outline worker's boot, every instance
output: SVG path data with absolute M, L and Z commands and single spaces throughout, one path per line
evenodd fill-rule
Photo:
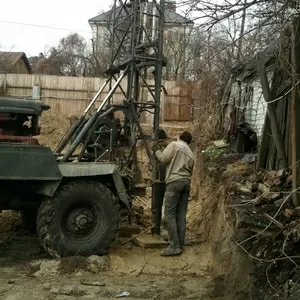
M 167 247 L 167 248 L 163 250 L 160 254 L 162 256 L 173 256 L 180 255 L 182 252 L 180 248 L 175 248 Z

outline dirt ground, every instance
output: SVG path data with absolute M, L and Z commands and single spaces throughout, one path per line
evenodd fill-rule
M 129 299 L 198 299 L 205 300 L 225 296 L 221 285 L 213 277 L 211 271 L 211 257 L 207 244 L 202 241 L 200 231 L 188 231 L 188 242 L 183 254 L 178 257 L 163 258 L 159 255 L 160 249 L 147 249 L 136 246 L 133 242 L 124 237 L 120 236 L 107 255 L 102 257 L 94 256 L 87 258 L 80 257 L 58 260 L 51 259 L 40 245 L 37 236 L 30 234 L 23 228 L 19 214 L 14 212 L 4 211 L 0 216 L 0 300 L 69 299 L 108 299 L 122 297 Z M 45 114 L 42 118 L 42 132 L 39 138 L 40 143 L 54 148 L 70 124 L 67 118 Z M 149 222 L 150 210 L 149 197 L 137 200 L 136 205 L 142 207 L 144 219 L 140 220 L 141 225 Z M 183 126 L 179 124 L 163 124 L 171 137 L 176 138 L 183 129 L 190 129 L 190 123 Z M 192 200 L 190 204 L 191 210 L 198 206 L 197 201 Z
M 110 250 L 108 255 L 100 257 L 94 256 L 87 258 L 79 257 L 57 260 L 51 259 L 45 251 L 41 248 L 37 236 L 30 234 L 23 228 L 19 214 L 14 212 L 5 211 L 0 216 L 0 299 L 10 300 L 49 299 L 111 299 L 124 292 L 129 293 L 127 299 L 210 299 L 216 292 L 216 288 L 210 274 L 210 258 L 205 244 L 197 243 L 197 245 L 187 246 L 183 255 L 179 257 L 165 258 L 159 255 L 160 249 L 147 249 L 135 246 L 128 238 L 120 236 Z

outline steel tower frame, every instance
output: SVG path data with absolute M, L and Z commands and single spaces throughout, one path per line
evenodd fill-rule
M 107 28 L 109 33 L 107 41 L 110 52 L 110 63 L 105 73 L 107 78 L 105 82 L 90 102 L 82 115 L 69 129 L 58 145 L 54 152 L 57 157 L 58 161 L 65 162 L 71 159 L 79 145 L 84 144 L 76 160 L 81 161 L 87 148 L 89 140 L 100 121 L 115 111 L 120 110 L 124 112 L 125 118 L 124 132 L 126 127 L 131 148 L 131 154 L 134 158 L 134 162 L 137 166 L 136 144 L 138 139 L 143 140 L 152 168 L 153 177 L 151 183 L 155 183 L 156 161 L 152 156 L 146 140 L 158 140 L 162 83 L 162 71 L 166 63 L 163 53 L 164 30 L 165 24 L 165 0 L 115 0 L 113 6 L 108 15 Z M 154 115 L 152 136 L 148 139 L 144 134 L 139 120 L 142 112 L 151 110 Z M 152 101 L 141 101 L 140 88 L 141 84 L 152 97 Z M 124 97 L 123 104 L 114 104 L 114 94 L 119 89 Z M 109 91 L 99 106 L 97 100 L 107 87 Z M 148 84 L 147 80 L 149 75 L 154 77 L 154 87 Z M 128 85 L 125 89 L 121 85 L 125 80 Z M 99 161 L 100 157 L 96 157 L 94 161 Z
M 115 0 L 112 11 L 112 19 L 109 23 L 108 27 L 111 35 L 111 60 L 109 68 L 104 72 L 108 76 L 104 84 L 91 101 L 77 123 L 73 125 L 56 148 L 55 152 L 59 157 L 75 132 L 77 132 L 77 137 L 71 144 L 66 153 L 64 153 L 60 161 L 67 161 L 72 155 L 95 121 L 107 116 L 108 112 L 103 110 L 107 109 L 111 112 L 120 109 L 120 104 L 114 107 L 113 100 L 113 95 L 119 87 L 124 96 L 124 105 L 129 106 L 133 105 L 136 116 L 131 116 L 131 125 L 135 124 L 139 127 L 139 120 L 133 117 L 138 117 L 140 112 L 146 109 L 154 109 L 153 137 L 158 138 L 160 107 L 160 100 L 162 84 L 162 68 L 166 62 L 163 56 L 163 42 L 164 22 L 165 0 L 148 2 L 147 0 Z M 140 80 L 152 96 L 153 100 L 145 103 L 138 101 L 139 97 L 139 86 Z M 109 92 L 105 98 L 86 122 L 86 117 L 107 85 L 109 85 Z M 147 70 L 154 67 L 154 76 L 155 84 L 154 88 L 147 83 Z M 150 17 L 152 19 L 151 36 L 147 25 Z M 127 90 L 122 89 L 121 82 L 127 79 Z M 148 12 L 152 5 L 152 12 Z

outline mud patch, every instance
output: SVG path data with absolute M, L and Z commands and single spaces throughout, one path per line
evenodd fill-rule
M 98 256 L 94 255 L 89 257 L 88 256 L 87 262 L 88 260 L 88 271 L 92 273 L 96 274 L 100 272 L 108 271 L 110 268 L 110 260 L 109 256 Z
M 59 265 L 59 261 L 55 260 L 38 260 L 40 261 L 36 261 L 33 263 L 40 266 L 40 269 L 33 275 L 38 276 L 46 276 L 57 275 L 58 273 Z
M 110 260 L 108 256 L 100 256 L 92 255 L 94 256 L 87 257 L 75 256 L 73 257 L 63 258 L 59 260 L 43 260 L 35 261 L 31 266 L 39 266 L 39 270 L 36 271 L 35 276 L 48 276 L 57 274 L 62 275 L 69 275 L 74 274 L 78 276 L 84 273 L 88 273 L 95 274 L 107 271 L 110 269 Z
M 0 213 L 0 238 L 1 240 L 1 235 L 5 235 L 10 232 L 14 232 L 19 230 L 22 226 L 22 222 L 21 217 L 19 212 L 9 210 L 5 210 Z
M 88 267 L 88 262 L 86 257 L 76 256 L 75 257 L 71 257 L 63 258 L 59 261 L 58 269 L 57 270 L 59 274 L 71 274 L 75 272 L 80 270 L 83 271 L 87 271 Z

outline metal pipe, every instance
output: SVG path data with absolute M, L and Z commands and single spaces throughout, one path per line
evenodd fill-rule
M 84 115 L 86 115 L 94 103 L 102 92 L 108 83 L 109 81 L 110 83 L 111 77 L 107 78 L 107 79 L 100 89 L 91 101 L 90 103 L 84 112 Z
M 71 125 L 71 126 L 66 133 L 62 139 L 59 143 L 54 151 L 54 155 L 59 155 L 61 152 L 65 147 L 72 137 L 78 128 L 84 123 L 85 119 L 84 115 L 83 117 L 82 115 L 75 123 Z
M 119 85 L 120 83 L 127 73 L 127 68 L 121 75 L 118 79 L 117 81 L 109 92 L 105 98 L 102 102 L 97 110 L 98 114 L 100 112 L 103 107 L 104 107 L 107 102 L 111 97 Z
M 157 59 L 155 69 L 155 101 L 156 105 L 154 108 L 154 118 L 153 123 L 154 137 L 156 141 L 158 139 L 160 116 L 160 111 L 162 80 L 163 56 L 164 29 L 165 23 L 165 18 L 164 14 L 165 10 L 165 0 L 160 0 L 160 7 L 159 11 L 160 15 L 159 17 L 158 40 L 158 44 Z M 156 178 L 158 167 L 158 163 L 156 159 L 153 159 L 152 186 L 152 197 L 151 206 L 152 216 L 152 220 L 157 228 L 156 208 L 156 204 L 157 200 L 156 196 L 157 186 L 155 183 L 157 178 Z M 151 232 L 155 234 L 155 229 Z
M 130 49 L 130 55 L 129 72 L 128 77 L 127 92 L 128 100 L 132 100 L 133 95 L 133 91 L 135 80 L 134 82 L 135 74 L 135 60 L 136 48 L 137 28 L 138 20 L 137 16 L 138 12 L 138 8 L 137 1 L 132 2 L 133 8 L 133 16 L 132 18 L 133 22 L 131 34 Z
M 157 21 L 157 9 L 155 3 L 153 3 L 152 16 L 152 41 L 155 42 L 156 40 L 156 33 L 157 27 L 156 29 Z
M 86 114 L 87 114 L 92 106 L 98 98 L 100 94 L 101 94 L 108 83 L 111 79 L 110 77 L 106 79 L 106 80 L 102 86 L 91 101 L 88 106 L 85 110 L 83 116 L 80 117 L 77 122 L 72 125 L 67 132 L 54 151 L 55 156 L 56 155 L 59 155 L 60 153 L 65 147 L 71 138 L 78 129 L 84 123 Z
M 63 157 L 62 156 L 61 162 L 66 162 L 70 157 L 81 142 L 89 130 L 94 124 L 96 122 L 104 117 L 113 111 L 114 109 L 113 107 L 107 110 L 107 111 L 100 115 L 101 108 L 102 108 L 110 97 L 110 96 L 114 91 L 115 90 L 122 79 L 121 75 L 118 81 L 102 103 L 98 110 L 94 112 L 90 119 L 86 122 L 84 126 L 78 135 L 70 146 L 70 147 Z
M 79 161 L 81 160 L 83 156 L 85 151 L 87 148 L 89 144 L 89 142 L 93 134 L 96 127 L 99 123 L 99 121 L 105 117 L 107 115 L 115 110 L 114 107 L 111 107 L 105 112 L 101 115 L 100 115 L 98 119 L 91 128 L 87 135 L 85 142 L 81 150 L 80 154 L 78 158 L 78 162 Z M 100 135 L 99 136 L 97 139 L 99 139 Z M 96 151 L 95 152 L 96 154 Z
M 96 110 L 91 117 L 85 124 L 81 131 L 80 131 L 78 135 L 70 146 L 70 147 L 63 157 L 61 158 L 61 162 L 66 162 L 70 157 L 73 153 L 77 147 L 81 142 L 84 137 L 93 124 L 97 118 L 98 117 L 98 113 Z
M 161 0 L 160 3 L 160 15 L 159 22 L 158 43 L 158 58 L 156 63 L 155 72 L 155 102 L 156 104 L 154 118 L 154 128 L 155 138 L 158 138 L 159 125 L 160 117 L 160 107 L 162 83 L 162 79 L 163 57 L 163 52 L 164 34 L 165 18 L 164 14 L 165 10 L 165 0 Z
M 102 155 L 97 158 L 95 162 L 98 162 L 105 154 L 109 152 L 109 151 L 107 148 L 102 154 Z
M 90 137 L 91 137 L 93 130 L 91 127 L 89 134 L 88 132 L 88 134 L 86 139 L 83 145 L 79 155 L 78 156 L 78 161 L 81 161 L 84 155 L 86 149 L 87 149 Z
M 126 100 L 126 94 L 122 86 L 120 85 L 119 87 L 122 93 Z M 113 77 L 116 81 L 117 79 L 116 80 L 116 76 L 113 75 Z
M 112 159 L 112 155 L 113 141 L 112 136 L 113 138 L 113 129 L 110 129 L 110 147 L 109 151 L 111 152 L 109 152 L 110 156 L 109 154 L 110 162 Z
M 112 29 L 111 27 L 112 36 L 111 41 L 111 46 L 110 61 L 113 62 L 114 52 L 115 38 L 116 18 L 116 9 L 117 5 L 116 1 L 118 0 L 114 0 L 113 9 L 112 7 L 113 13 L 113 20 L 110 19 Z M 109 85 L 109 89 L 113 88 L 112 87 L 112 76 L 110 79 Z
M 142 24 L 143 31 L 142 42 L 145 43 L 146 41 L 147 35 L 147 31 L 146 33 L 147 28 L 148 12 L 148 2 L 145 2 L 144 4 L 144 8 L 143 25 Z

